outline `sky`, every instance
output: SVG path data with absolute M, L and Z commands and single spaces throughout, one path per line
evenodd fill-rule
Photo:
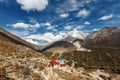
M 40 39 L 54 41 L 52 40 L 61 39 L 67 33 L 71 31 L 76 31 L 76 30 L 84 33 L 88 33 L 88 34 L 101 29 L 105 27 L 109 27 L 118 26 L 120 25 L 120 0 L 0 0 L 0 26 L 6 30 L 24 39 L 29 38 L 38 38 Z

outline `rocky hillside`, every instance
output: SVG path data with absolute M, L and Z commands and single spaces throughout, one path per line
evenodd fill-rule
M 43 54 L 45 55 L 50 59 L 64 59 L 71 60 L 75 60 L 76 64 L 74 65 L 77 67 L 83 67 L 87 69 L 101 69 L 105 70 L 109 72 L 116 73 L 120 74 L 120 49 L 118 48 L 106 48 L 102 47 L 104 48 L 98 47 L 91 47 L 90 50 L 91 48 L 91 52 L 78 51 L 70 52 L 63 53 L 61 56 L 60 54 L 52 55 L 55 53 L 49 53 L 51 52 L 47 53 L 47 52 Z
M 58 76 L 58 73 L 54 71 L 54 68 L 47 65 L 50 65 L 49 61 L 46 57 L 39 53 L 38 53 L 31 49 L 21 45 L 17 45 L 9 42 L 4 41 L 0 41 L 0 80 L 64 80 L 64 78 L 60 78 L 62 77 Z
M 105 27 L 107 28 L 103 28 L 102 30 L 94 32 L 91 34 L 87 36 L 85 40 L 86 40 L 86 45 L 89 46 L 99 46 L 103 47 L 101 46 L 112 47 L 120 47 L 120 34 L 119 36 L 120 32 L 120 27 Z
M 101 30 L 88 35 L 85 39 L 85 40 L 71 38 L 71 36 L 70 36 L 66 39 L 64 40 L 68 40 L 73 41 L 72 43 L 74 43 L 75 42 L 77 45 L 78 43 L 87 48 L 91 50 L 91 52 L 81 51 L 65 52 L 62 54 L 54 54 L 54 52 L 45 52 L 44 55 L 45 55 L 50 59 L 60 59 L 75 60 L 76 64 L 76 67 L 83 67 L 87 69 L 104 69 L 104 70 L 109 72 L 114 73 L 120 74 L 120 34 L 119 36 L 120 32 L 120 27 L 106 27 Z M 79 45 L 76 46 L 80 47 Z
M 33 50 L 21 45 L 17 45 L 9 42 L 4 41 L 0 41 L 0 80 L 74 80 L 72 79 L 77 80 L 105 80 L 117 78 L 115 79 L 118 80 L 120 79 L 120 76 L 116 74 L 111 76 L 110 74 L 100 70 L 88 71 L 83 68 L 79 68 L 79 66 L 76 70 L 76 68 L 70 68 L 72 67 L 58 69 L 54 68 L 51 66 L 50 65 L 49 60 L 41 54 L 38 53 L 34 51 Z
M 70 36 L 68 36 L 65 38 L 58 41 L 52 43 L 43 47 L 42 49 L 41 47 L 41 52 L 46 52 L 59 53 L 72 52 L 77 50 L 80 51 L 88 51 L 85 47 L 84 49 L 85 43 L 86 42 L 82 39 L 76 38 L 69 35 Z
M 55 75 L 57 75 L 57 73 L 55 73 L 52 69 L 51 67 L 51 72 L 53 73 L 49 74 L 49 70 L 50 69 L 45 68 L 49 65 L 49 62 L 47 58 L 43 55 L 42 54 L 37 52 L 34 50 L 34 46 L 31 44 L 23 40 L 18 37 L 13 35 L 10 33 L 2 29 L 0 29 L 0 80 L 46 80 L 50 79 L 49 80 L 60 79 L 60 77 Z M 48 73 L 49 75 L 46 74 L 46 72 Z
M 24 45 L 23 42 L 19 42 L 21 39 L 17 37 L 14 38 L 14 35 L 4 33 L 2 29 L 1 28 L 0 41 L 0 80 L 119 80 L 120 78 L 120 65 L 119 67 L 120 59 L 119 54 L 120 49 L 118 48 L 107 48 L 95 47 L 91 47 L 92 52 L 74 51 L 76 50 L 76 46 L 73 44 L 69 42 L 65 41 L 59 41 L 45 48 L 45 51 L 48 51 L 48 52 L 45 52 L 46 57 L 42 54 L 37 52 L 32 48 L 28 45 Z M 53 68 L 51 64 L 50 63 L 50 59 L 64 59 L 71 60 L 71 59 L 75 61 L 75 67 L 71 67 L 70 63 L 67 63 L 67 67 L 63 68 Z M 50 51 L 57 51 L 54 53 L 59 53 L 59 54 L 48 53 Z M 73 43 L 76 42 L 82 42 L 84 41 L 78 40 L 74 40 Z M 62 52 L 64 54 L 61 54 L 58 52 Z M 16 38 L 19 39 L 19 40 L 16 40 Z M 19 43 L 23 43 L 22 44 L 19 44 Z M 114 51 L 114 56 L 113 54 Z
M 37 47 L 30 43 L 25 41 L 25 40 L 22 39 L 16 36 L 1 28 L 0 29 L 0 40 L 2 41 L 11 42 L 16 44 L 25 46 L 35 50 L 37 50 Z
M 84 72 L 87 70 L 81 69 L 80 70 L 82 71 L 76 70 L 78 69 L 72 68 L 72 69 L 68 67 L 69 68 L 63 69 L 55 69 L 51 66 L 49 61 L 46 57 L 30 48 L 25 46 L 22 45 L 24 44 L 19 44 L 15 42 L 13 41 L 15 41 L 12 36 L 6 37 L 6 35 L 1 34 L 0 43 L 0 80 L 73 80 L 68 76 L 70 76 L 75 80 L 81 80 L 82 77 L 82 80 L 92 79 L 95 80 L 99 78 L 102 79 L 104 78 L 98 76 L 104 73 L 99 73 L 99 74 L 94 71 L 94 72 L 99 75 L 96 77 L 92 77 L 90 73 L 93 73 L 91 72 Z M 109 74 L 105 73 L 105 78 L 109 78 L 110 77 Z M 68 46 L 65 46 L 61 45 L 61 46 L 66 47 Z M 73 74 L 76 73 L 78 74 Z M 69 77 L 66 77 L 67 76 Z
M 21 79 L 19 80 L 29 79 L 29 77 L 27 76 L 34 76 L 33 69 L 40 68 L 40 69 L 46 66 L 48 64 L 41 62 L 44 61 L 48 58 L 46 58 L 42 55 L 41 54 L 34 51 L 33 50 L 21 45 L 17 45 L 9 42 L 4 41 L 0 41 L 0 76 L 1 76 L 0 78 L 2 78 L 2 80 L 8 80 L 8 78 L 13 79 L 11 80 L 16 80 Z M 37 77 L 36 76 L 37 79 L 39 77 L 40 79 L 40 76 L 36 75 Z M 34 80 L 35 78 L 35 77 L 33 77 Z

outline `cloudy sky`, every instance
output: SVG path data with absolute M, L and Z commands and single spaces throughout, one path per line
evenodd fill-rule
M 57 39 L 62 37 L 63 34 L 64 36 L 66 32 L 68 32 L 76 30 L 81 31 L 85 33 L 90 33 L 94 31 L 98 30 L 104 27 L 108 27 L 116 26 L 120 25 L 120 0 L 0 0 L 0 26 L 5 29 L 22 38 L 27 38 L 32 37 L 32 38 L 41 36 L 43 38 L 48 38 Z

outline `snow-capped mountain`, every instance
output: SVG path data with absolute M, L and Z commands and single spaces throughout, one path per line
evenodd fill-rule
M 32 37 L 34 36 L 25 38 L 26 41 L 31 42 L 31 43 L 36 45 L 40 47 L 43 46 L 44 46 L 57 41 L 62 40 L 70 42 L 71 40 L 74 41 L 76 39 L 84 39 L 87 35 L 88 34 L 81 31 L 77 31 L 79 30 L 75 29 L 69 32 L 60 32 L 59 34 L 55 35 L 44 36 L 42 37 L 41 35 L 37 36 L 39 35 Z
M 63 38 L 52 43 L 46 46 L 42 49 L 41 48 L 42 52 L 49 52 L 58 53 L 71 52 L 76 50 L 79 51 L 89 51 L 89 52 L 91 51 L 83 47 L 85 36 L 86 38 L 87 34 L 82 32 L 83 31 L 77 31 L 79 30 L 75 29 L 74 30 L 67 33 L 66 32 L 64 36 L 63 34 Z
M 75 38 L 84 39 L 87 35 L 88 34 L 81 31 L 76 30 L 78 29 L 74 29 L 74 30 L 68 33 L 68 35 L 69 35 Z
M 63 40 L 65 41 L 72 42 L 76 39 L 85 39 L 85 38 L 87 35 L 88 34 L 81 31 L 76 30 L 78 29 L 74 29 L 74 30 L 67 33 L 67 37 L 66 35 Z

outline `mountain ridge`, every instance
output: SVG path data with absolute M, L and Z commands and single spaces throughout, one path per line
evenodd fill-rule
M 120 32 L 120 26 L 116 27 L 106 27 L 98 31 L 94 32 L 90 34 L 85 38 L 86 44 L 88 46 L 102 46 L 100 47 L 105 46 L 103 47 L 107 46 L 106 47 L 112 46 L 110 47 L 120 47 L 120 42 L 119 44 L 120 38 L 120 34 L 119 36 Z
M 70 40 L 70 35 L 72 39 L 73 37 L 73 40 L 72 41 L 77 38 L 84 39 L 87 35 L 88 34 L 81 31 L 77 31 L 79 30 L 75 29 L 69 32 L 63 32 L 64 35 L 60 34 L 57 34 L 63 37 L 59 40 L 58 38 L 57 40 L 53 39 L 50 43 L 47 39 L 43 38 L 44 39 L 40 38 L 41 39 L 37 38 L 25 38 L 23 39 L 34 44 L 41 47 L 44 46 L 48 45 L 57 41 L 68 39 L 68 36 Z
M 19 45 L 23 45 L 35 50 L 37 50 L 37 46 L 35 46 L 32 44 L 16 36 L 5 30 L 0 27 L 0 40 L 3 41 L 11 42 Z
M 68 80 L 85 80 L 89 79 L 91 80 L 104 79 L 106 80 L 115 78 L 117 78 L 112 75 L 117 74 L 117 76 L 120 72 L 120 63 L 119 65 L 120 60 L 119 53 L 120 53 L 120 49 L 95 47 L 91 47 L 92 52 L 77 51 L 73 51 L 77 49 L 76 48 L 74 44 L 71 44 L 77 42 L 84 43 L 84 41 L 80 39 L 75 39 L 72 43 L 67 41 L 59 41 L 50 45 L 50 48 L 54 47 L 54 50 L 65 51 L 64 53 L 60 54 L 55 54 L 54 56 L 53 52 L 51 57 L 51 53 L 48 53 L 49 57 L 45 54 L 41 54 L 32 49 L 29 48 L 31 48 L 30 45 L 25 46 L 24 44 L 19 44 L 23 42 L 18 39 L 20 38 L 5 32 L 4 30 L 1 30 L 0 39 L 0 80 L 24 80 L 49 80 L 64 80 L 62 79 Z M 75 62 L 75 67 L 70 67 L 66 68 L 58 69 L 53 68 L 52 65 L 50 67 L 50 60 L 48 59 L 59 59 L 74 60 Z M 13 41 L 18 41 L 20 43 L 15 42 Z M 47 57 L 43 56 L 46 55 Z M 91 70 L 92 68 L 92 71 L 88 71 Z M 98 76 L 93 76 L 96 75 Z M 94 75 L 93 73 L 94 71 Z

